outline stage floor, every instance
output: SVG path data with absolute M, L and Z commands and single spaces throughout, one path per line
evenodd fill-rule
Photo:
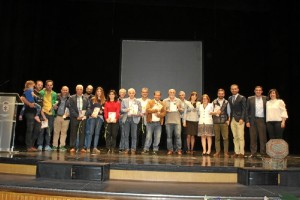
M 166 166 L 185 169 L 186 168 L 190 169 L 195 167 L 217 168 L 231 169 L 239 167 L 248 167 L 259 168 L 263 167 L 263 161 L 264 157 L 259 155 L 251 158 L 249 157 L 250 153 L 246 153 L 244 158 L 226 158 L 222 155 L 218 158 L 211 156 L 202 156 L 200 151 L 196 151 L 193 155 L 187 154 L 180 155 L 174 154 L 169 156 L 165 150 L 160 150 L 157 156 L 152 154 L 144 155 L 139 151 L 134 155 L 115 152 L 114 154 L 108 153 L 105 149 L 101 149 L 101 154 L 83 153 L 78 152 L 74 153 L 67 152 L 51 151 L 30 152 L 20 149 L 15 149 L 15 152 L 0 152 L 0 162 L 6 162 L 24 164 L 36 164 L 36 162 L 49 160 L 56 161 L 74 161 L 97 162 L 110 163 L 111 168 L 121 168 L 128 169 L 139 168 L 139 166 L 145 167 L 146 166 L 150 169 L 159 169 Z M 300 155 L 289 155 L 285 158 L 287 159 L 287 168 L 300 168 Z
M 261 199 L 265 196 L 271 199 L 300 199 L 300 187 L 292 187 L 272 185 L 244 185 L 236 183 L 212 183 L 168 182 L 142 181 L 120 180 L 109 180 L 104 182 L 83 180 L 66 180 L 38 179 L 34 176 L 11 174 L 6 174 L 2 173 L 0 176 L 0 189 L 8 191 L 42 193 L 50 193 L 70 196 L 99 198 L 120 199 L 204 199 L 205 195 L 210 199 Z M 249 158 L 249 153 L 246 154 L 245 158 L 215 158 L 211 156 L 202 156 L 200 151 L 192 155 L 166 155 L 166 150 L 159 151 L 159 155 L 142 155 L 138 151 L 136 155 L 116 153 L 114 154 L 107 154 L 105 150 L 101 148 L 101 154 L 77 153 L 47 151 L 39 152 L 28 152 L 16 149 L 13 153 L 5 152 L 0 152 L 0 163 L 35 165 L 40 161 L 85 162 L 110 163 L 110 169 L 121 170 L 135 170 L 158 171 L 181 172 L 224 172 L 233 173 L 237 171 L 237 168 L 262 168 L 264 157 Z M 287 158 L 287 170 L 300 170 L 300 156 L 296 155 L 289 155 Z

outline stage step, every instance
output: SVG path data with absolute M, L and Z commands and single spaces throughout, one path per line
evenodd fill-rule
M 37 165 L 36 178 L 40 178 L 61 179 L 72 179 L 87 180 L 104 181 L 109 180 L 110 174 L 110 163 L 83 162 L 60 161 L 41 161 L 37 163 Z
M 269 170 L 261 168 L 239 168 L 238 171 L 238 183 L 245 185 L 273 185 L 288 186 L 292 186 L 299 187 L 300 185 L 299 178 L 300 180 L 300 170 Z

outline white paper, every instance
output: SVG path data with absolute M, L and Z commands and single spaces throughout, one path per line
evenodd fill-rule
M 128 113 L 128 115 L 137 115 L 138 111 L 138 105 L 136 104 L 132 104 L 129 109 L 130 109 Z
M 69 115 L 69 109 L 67 108 L 66 107 L 65 112 L 63 116 L 64 119 L 68 117 Z
M 170 112 L 177 112 L 178 110 L 177 106 L 175 102 L 170 102 Z
M 94 118 L 97 118 L 98 114 L 100 110 L 99 106 L 98 108 L 97 106 L 96 109 L 95 107 L 91 116 Z
M 48 126 L 48 120 L 46 121 L 41 121 L 41 128 L 44 129 L 42 128 L 47 128 Z
M 212 112 L 217 112 L 221 109 L 220 106 L 216 105 L 215 104 L 214 111 Z M 219 114 L 216 114 L 216 116 L 219 116 Z
M 84 117 L 86 112 L 86 110 L 80 110 L 79 113 L 79 117 Z
M 116 112 L 108 112 L 108 121 L 111 121 L 116 120 Z

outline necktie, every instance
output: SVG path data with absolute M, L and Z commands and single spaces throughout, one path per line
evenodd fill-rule
M 232 101 L 233 105 L 234 104 L 236 96 L 233 96 Z

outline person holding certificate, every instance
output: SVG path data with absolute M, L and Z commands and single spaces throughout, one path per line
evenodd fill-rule
M 118 101 L 117 95 L 115 90 L 110 90 L 108 94 L 107 99 L 104 106 L 104 117 L 106 124 L 106 131 L 105 129 L 106 135 L 106 148 L 108 149 L 108 153 L 115 153 L 117 134 L 118 136 L 118 132 L 120 113 L 120 108 L 121 106 L 120 101 Z
M 182 151 L 181 149 L 182 145 L 181 136 L 181 118 L 180 114 L 181 104 L 181 100 L 175 97 L 176 95 L 176 90 L 174 89 L 169 89 L 168 93 L 169 97 L 163 100 L 163 101 L 166 106 L 166 111 L 165 124 L 167 136 L 167 148 L 168 150 L 167 155 L 172 155 L 175 151 L 179 154 L 177 155 L 182 155 Z M 173 132 L 174 132 L 176 144 L 174 146 L 173 143 Z
M 86 118 L 90 111 L 90 104 L 88 98 L 84 97 L 83 94 L 83 85 L 77 85 L 76 88 L 76 94 L 73 95 L 68 99 L 67 104 L 68 109 L 69 107 L 70 117 L 70 152 L 73 153 L 77 150 L 76 149 L 82 153 L 86 153 L 86 151 L 84 148 L 85 136 Z M 77 138 L 78 140 L 78 145 L 77 142 Z
M 147 154 L 149 153 L 149 149 L 152 143 L 152 137 L 154 133 L 153 150 L 153 154 L 156 155 L 158 154 L 159 146 L 164 118 L 164 117 L 166 113 L 166 109 L 164 103 L 160 100 L 161 96 L 161 92 L 159 91 L 155 91 L 154 94 L 154 99 L 148 101 L 147 105 L 146 105 L 147 133 L 145 142 L 144 149 L 141 154 Z
M 89 135 L 86 135 L 86 139 L 87 143 L 86 150 L 88 154 L 90 151 L 91 143 L 93 139 L 93 135 L 94 137 L 93 148 L 92 153 L 100 153 L 100 151 L 97 147 L 98 145 L 101 128 L 104 121 L 103 116 L 103 111 L 105 100 L 105 96 L 104 91 L 102 87 L 97 87 L 95 94 L 90 100 L 91 109 L 91 113 L 89 117 L 90 123 L 89 129 L 90 127 Z
M 217 90 L 217 98 L 213 100 L 214 111 L 212 116 L 213 118 L 213 125 L 215 136 L 215 147 L 216 151 L 214 155 L 212 156 L 216 157 L 220 157 L 221 149 L 221 136 L 223 140 L 224 156 L 225 158 L 229 158 L 229 151 L 228 153 L 229 145 L 229 133 L 230 113 L 230 108 L 229 103 L 225 98 L 225 90 L 221 88 Z
M 123 114 L 122 121 L 122 122 L 124 129 L 124 134 L 121 139 L 124 143 L 124 153 L 127 155 L 130 149 L 131 154 L 135 154 L 136 152 L 137 131 L 137 126 L 140 120 L 142 109 L 140 101 L 138 101 L 135 97 L 136 92 L 135 89 L 131 88 L 129 89 L 128 90 L 128 96 L 130 97 L 123 99 L 123 100 L 121 104 L 121 114 Z M 131 136 L 131 147 L 129 147 L 129 133 Z

